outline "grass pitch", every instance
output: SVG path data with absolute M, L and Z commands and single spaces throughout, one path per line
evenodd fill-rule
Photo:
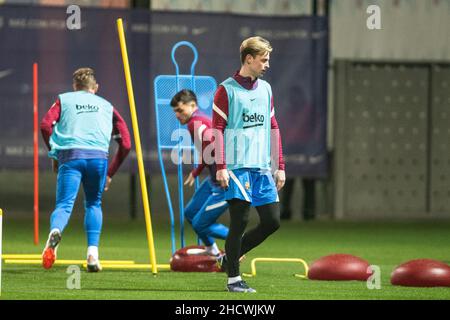
M 161 271 L 154 277 L 149 270 L 105 270 L 97 274 L 81 272 L 81 289 L 67 289 L 67 266 L 55 266 L 50 270 L 44 270 L 40 265 L 19 265 L 3 264 L 2 277 L 2 294 L 0 299 L 24 300 L 43 299 L 108 299 L 219 300 L 250 299 L 255 300 L 352 299 L 450 299 L 450 288 L 415 288 L 394 286 L 390 285 L 390 274 L 396 266 L 408 260 L 420 258 L 436 259 L 449 263 L 450 259 L 449 221 L 381 222 L 345 222 L 323 221 L 308 222 L 291 221 L 283 222 L 280 230 L 249 254 L 241 266 L 241 272 L 250 273 L 250 261 L 256 257 L 303 258 L 309 265 L 322 256 L 334 253 L 347 253 L 356 255 L 381 268 L 381 289 L 368 289 L 365 282 L 349 281 L 315 281 L 296 278 L 292 274 L 304 272 L 297 263 L 257 263 L 257 277 L 245 279 L 258 293 L 250 295 L 225 292 L 226 276 L 222 273 L 184 273 Z M 134 260 L 138 263 L 149 263 L 144 221 L 113 220 L 105 217 L 100 249 L 100 258 L 115 260 Z M 6 213 L 3 228 L 3 253 L 41 253 L 48 230 L 48 221 L 41 221 L 41 236 L 39 246 L 33 246 L 32 221 L 14 218 Z M 58 251 L 58 259 L 85 259 L 86 245 L 82 222 L 74 218 L 67 227 Z M 154 222 L 154 230 L 157 260 L 159 264 L 169 264 L 170 252 L 170 237 L 167 223 Z M 193 233 L 187 232 L 187 245 L 196 243 Z M 220 241 L 219 246 L 223 248 L 224 242 Z M 185 226 L 189 232 L 191 226 Z

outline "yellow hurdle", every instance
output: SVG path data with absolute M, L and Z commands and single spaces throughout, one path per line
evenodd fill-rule
M 3 254 L 2 257 L 2 259 L 41 259 L 42 257 L 42 255 L 40 254 Z
M 303 266 L 305 270 L 305 274 L 304 275 L 298 274 L 294 274 L 294 276 L 299 278 L 306 279 L 308 275 L 309 269 L 307 264 L 303 259 L 297 258 L 254 258 L 251 262 L 251 274 L 243 273 L 243 276 L 250 277 L 256 276 L 256 262 L 297 262 L 303 265 Z
M 150 264 L 103 264 L 103 262 L 101 262 L 103 270 L 104 269 L 122 269 L 126 270 L 131 269 L 140 269 L 147 270 L 152 269 L 152 265 Z M 170 270 L 170 265 L 168 264 L 158 264 L 156 269 L 166 269 Z M 87 267 L 86 261 L 83 265 L 83 267 Z
M 32 259 L 5 259 L 5 264 L 29 264 L 33 265 L 42 264 L 42 260 Z M 102 260 L 99 262 L 103 265 L 134 265 L 135 263 L 134 261 L 128 260 Z M 54 264 L 57 265 L 63 265 L 82 264 L 86 264 L 86 260 L 56 260 Z

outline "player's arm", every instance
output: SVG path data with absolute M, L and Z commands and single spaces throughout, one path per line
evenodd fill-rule
M 105 186 L 105 191 L 108 191 L 113 176 L 123 162 L 126 157 L 129 153 L 131 149 L 131 142 L 130 133 L 126 124 L 126 123 L 117 110 L 114 107 L 113 112 L 113 139 L 117 142 L 119 146 L 115 155 L 108 169 L 107 176 L 107 180 Z
M 286 180 L 285 173 L 285 165 L 283 156 L 281 135 L 280 133 L 278 124 L 275 115 L 275 111 L 273 101 L 273 97 L 271 100 L 271 114 L 270 112 L 271 120 L 271 131 L 273 135 L 273 140 L 278 141 L 277 146 L 279 148 L 271 148 L 272 156 L 273 158 L 277 159 L 278 168 L 274 174 L 275 182 L 279 191 L 284 185 Z
M 202 163 L 200 164 L 190 172 L 184 183 L 184 185 L 189 185 L 187 186 L 192 187 L 195 181 L 196 177 L 198 177 L 206 166 L 204 163 Z
M 215 162 L 214 155 L 214 151 L 210 154 L 211 149 L 210 146 L 214 148 L 214 138 L 213 131 L 211 127 L 211 121 L 204 121 L 198 130 L 198 135 L 199 142 L 195 145 L 201 145 L 201 150 L 202 160 L 199 166 L 195 170 L 194 168 L 193 174 L 194 178 L 198 176 L 207 165 L 213 165 Z
M 198 129 L 196 127 L 199 122 L 195 120 L 188 123 L 188 129 L 190 133 L 197 151 L 203 153 L 204 148 L 203 143 L 203 134 L 206 126 L 202 122 Z M 205 167 L 206 166 L 203 161 L 199 165 L 190 172 L 183 185 L 188 185 L 189 187 L 193 186 L 196 177 L 199 176 Z M 199 150 L 199 146 L 201 146 L 201 150 Z M 197 132 L 194 131 L 197 129 Z
M 41 121 L 40 126 L 41 133 L 44 141 L 49 151 L 51 149 L 49 141 L 53 131 L 53 126 L 59 121 L 61 112 L 61 106 L 60 101 L 61 100 L 57 99 L 47 112 L 44 117 Z M 58 163 L 56 159 L 52 159 L 52 170 L 56 173 L 58 169 Z
M 206 166 L 205 163 L 200 163 L 197 167 L 192 170 L 191 173 L 193 177 L 194 178 L 198 177 Z
M 213 111 L 213 125 L 215 140 L 214 138 L 215 161 L 217 170 L 216 175 L 216 179 L 222 188 L 227 188 L 229 179 L 225 158 L 224 145 L 224 132 L 227 125 L 228 111 L 229 102 L 228 101 L 228 97 L 225 89 L 223 86 L 219 86 L 217 90 L 214 98 Z
M 47 112 L 44 117 L 41 121 L 40 126 L 41 133 L 44 141 L 49 151 L 51 149 L 49 141 L 53 131 L 53 126 L 59 121 L 61 110 L 60 100 L 58 99 L 57 99 Z

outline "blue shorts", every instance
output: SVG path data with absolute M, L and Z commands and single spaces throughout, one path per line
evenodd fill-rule
M 252 206 L 256 207 L 275 202 L 279 202 L 278 192 L 270 170 L 248 168 L 229 170 L 230 179 L 229 180 L 229 185 L 225 192 L 225 199 L 228 200 L 235 198 L 250 202 Z

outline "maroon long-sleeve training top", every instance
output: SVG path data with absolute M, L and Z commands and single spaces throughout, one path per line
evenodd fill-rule
M 200 147 L 201 142 L 201 150 L 201 156 L 199 165 L 191 171 L 194 177 L 197 177 L 202 171 L 206 166 L 209 170 L 212 181 L 216 182 L 216 166 L 214 162 L 214 151 L 209 154 L 207 149 L 210 144 L 214 142 L 214 138 L 211 129 L 211 119 L 207 116 L 198 110 L 196 110 L 192 115 L 187 124 L 188 129 L 190 133 L 192 140 L 196 146 Z

